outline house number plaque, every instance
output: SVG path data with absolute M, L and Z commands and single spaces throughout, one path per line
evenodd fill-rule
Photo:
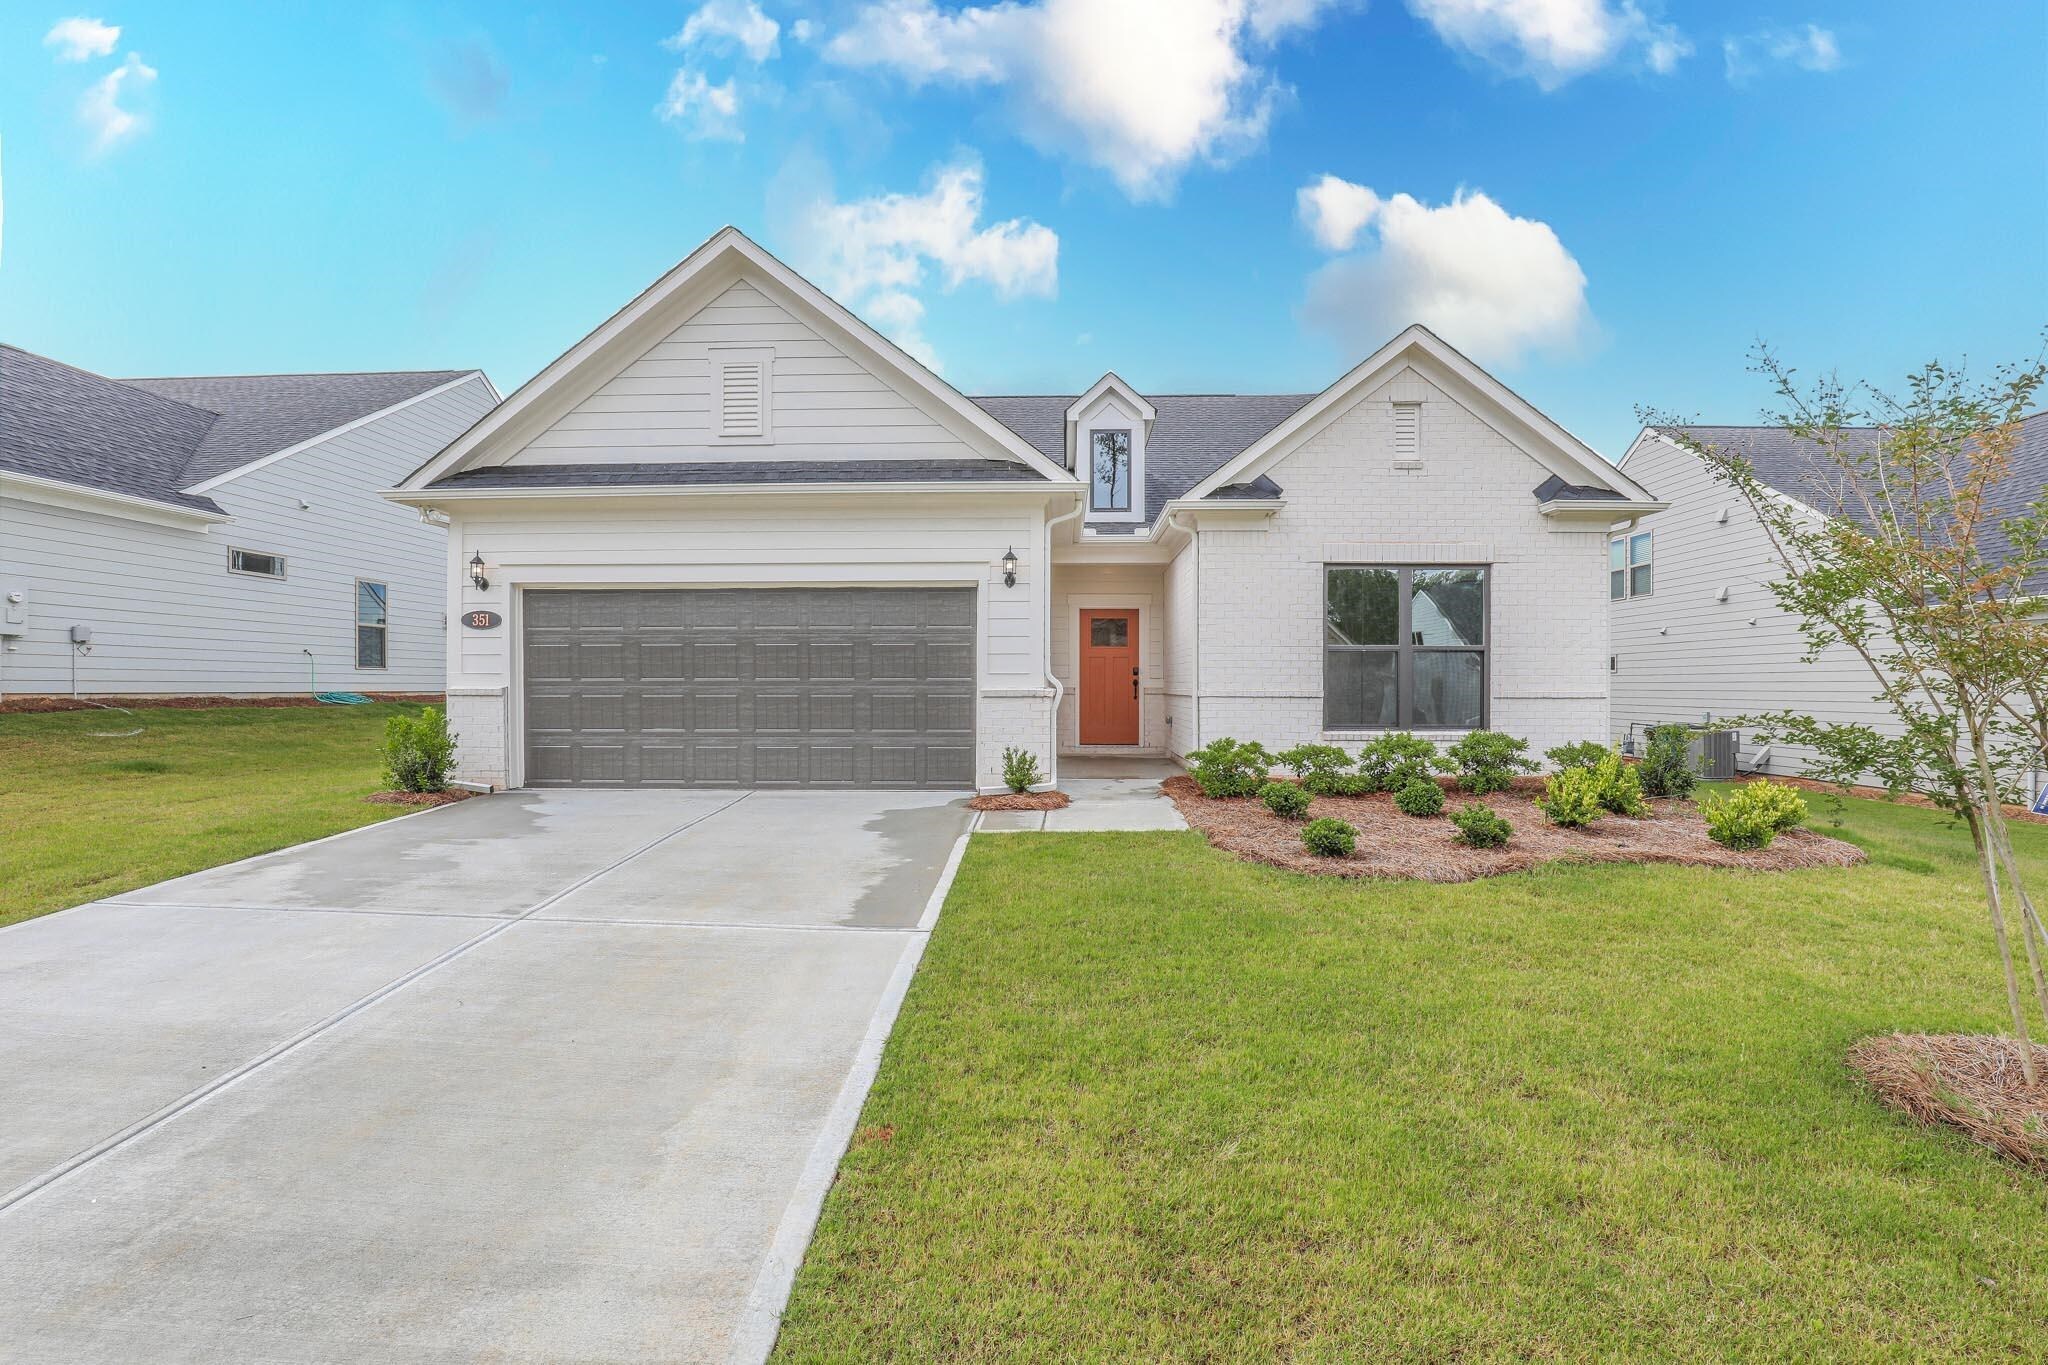
M 465 611 L 462 616 L 463 624 L 468 628 L 482 630 L 492 629 L 502 624 L 503 617 L 498 612 L 487 610 Z

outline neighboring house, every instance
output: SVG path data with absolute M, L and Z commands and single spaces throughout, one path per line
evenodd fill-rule
M 1655 429 L 1645 429 L 1620 463 L 1625 474 L 1653 485 L 1672 505 L 1610 543 L 1610 600 L 1614 656 L 1614 723 L 1618 737 L 1641 736 L 1649 725 L 1671 722 L 1697 723 L 1788 709 L 1831 722 L 1864 724 L 1895 735 L 1900 728 L 1860 656 L 1840 643 L 1808 661 L 1798 618 L 1780 607 L 1768 586 L 1783 571 L 1769 536 L 1741 495 L 1711 474 L 1698 456 Z M 1744 456 L 1766 487 L 1821 516 L 1843 512 L 1838 472 L 1778 427 L 1700 426 L 1679 429 L 1716 449 Z M 2012 473 L 1998 486 L 1994 502 L 2016 509 L 2048 487 L 2048 413 L 2026 418 Z M 1761 744 L 1744 732 L 1737 749 L 1738 768 L 1772 774 L 1800 774 L 1813 755 L 1806 747 Z M 2048 593 L 2048 580 L 2028 585 Z
M 1355 743 L 1390 725 L 1446 736 L 1488 725 L 1549 745 L 1608 733 L 1607 628 L 1602 567 L 1609 525 L 1665 505 L 1426 330 L 1410 328 L 1320 394 L 1272 396 L 1142 394 L 1111 373 L 1080 395 L 966 398 L 736 230 L 722 231 L 405 481 L 392 497 L 450 518 L 456 605 L 448 692 L 466 778 L 496 785 L 999 786 L 1002 751 L 1182 754 L 1214 737 Z
M 439 692 L 446 676 L 447 533 L 378 495 L 489 410 L 499 397 L 479 371 L 111 379 L 0 344 L 0 694 L 245 695 L 303 692 L 314 675 L 322 691 Z

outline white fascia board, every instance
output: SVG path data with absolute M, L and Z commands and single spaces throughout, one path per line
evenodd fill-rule
M 1145 397 L 1113 371 L 1108 371 L 1100 378 L 1069 407 L 1066 413 L 1066 420 L 1070 427 L 1105 393 L 1113 392 L 1119 395 L 1137 411 L 1148 428 L 1156 419 L 1156 409 Z
M 441 489 L 408 487 L 379 491 L 379 497 L 409 506 L 438 507 L 451 502 L 570 500 L 610 498 L 679 498 L 760 495 L 790 497 L 808 494 L 831 498 L 850 496 L 866 498 L 901 495 L 921 498 L 941 495 L 1026 497 L 1041 501 L 1054 492 L 1073 493 L 1072 489 L 1049 489 L 1042 483 L 1015 481 L 976 484 L 953 481 L 916 482 L 778 483 L 624 486 L 589 485 L 539 488 L 481 488 Z
M 57 480 L 9 472 L 0 472 L 0 495 L 25 502 L 86 511 L 135 521 L 204 531 L 207 526 L 232 521 L 230 514 L 183 508 L 149 499 Z
M 1078 482 L 1070 472 L 1059 467 L 937 375 L 733 227 L 725 227 L 550 364 L 404 481 L 402 488 L 413 491 L 468 463 L 503 438 L 515 439 L 529 427 L 537 430 L 616 372 L 605 361 L 621 353 L 636 355 L 713 295 L 742 277 L 747 267 L 781 292 L 782 302 L 868 358 L 885 379 L 893 378 L 916 391 L 999 456 L 1014 459 L 1059 484 Z
M 1670 502 L 1651 500 L 1576 500 L 1554 499 L 1538 503 L 1539 514 L 1560 521 L 1584 521 L 1594 523 L 1610 523 L 1619 519 L 1639 518 L 1669 508 Z
M 190 495 L 205 495 L 217 487 L 315 447 L 329 440 L 481 378 L 496 401 L 496 390 L 481 370 L 472 370 L 458 377 L 408 398 L 319 433 L 293 445 L 238 466 L 181 490 Z

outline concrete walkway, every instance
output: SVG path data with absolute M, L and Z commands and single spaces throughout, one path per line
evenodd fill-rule
M 994 811 L 978 814 L 974 831 L 991 833 L 1127 830 L 1183 830 L 1189 827 L 1171 800 L 1160 794 L 1159 783 L 1182 769 L 1161 759 L 1143 757 L 1121 758 L 1089 756 L 1060 759 L 1058 787 L 1072 798 L 1070 806 L 1050 812 Z
M 940 794 L 642 792 L 516 792 L 459 804 L 2 929 L 0 936 L 0 1358 L 27 1361 L 700 1361 L 760 1359 L 970 821 L 961 802 Z

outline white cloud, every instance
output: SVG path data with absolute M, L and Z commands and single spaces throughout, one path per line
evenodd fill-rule
M 715 48 L 736 47 L 744 51 L 751 61 L 760 63 L 775 55 L 780 27 L 775 20 L 767 16 L 753 0 L 708 0 L 686 20 L 683 28 L 664 42 L 664 46 L 679 52 L 701 44 Z
M 1158 199 L 1170 193 L 1179 174 L 1195 160 L 1224 164 L 1262 140 L 1283 86 L 1253 60 L 1253 48 L 1314 24 L 1334 0 L 1015 0 L 943 11 L 931 0 L 872 0 L 824 48 L 827 58 L 848 66 L 889 70 L 916 86 L 934 83 L 1001 86 L 1010 93 L 1022 135 L 1044 149 L 1077 155 L 1108 172 L 1132 199 Z
M 1318 181 L 1297 190 L 1297 214 L 1319 246 L 1330 252 L 1348 250 L 1380 206 L 1380 199 L 1371 189 L 1325 173 Z
M 1545 90 L 1555 89 L 1578 76 L 1611 63 L 1633 49 L 1641 49 L 1647 66 L 1665 75 L 1693 48 L 1674 26 L 1651 19 L 1633 0 L 1406 0 L 1412 12 L 1429 24 L 1446 43 L 1514 74 L 1527 76 Z
M 791 23 L 790 30 L 792 38 L 801 43 L 809 43 L 817 33 L 817 25 L 811 20 L 807 18 L 799 18 Z
M 657 112 L 663 120 L 681 126 L 686 136 L 700 140 L 744 141 L 744 134 L 739 124 L 740 101 L 734 81 L 729 78 L 721 84 L 711 84 L 703 73 L 684 67 L 675 73 Z
M 80 62 L 93 58 L 112 55 L 122 31 L 118 25 L 109 25 L 97 18 L 71 17 L 60 20 L 48 31 L 43 40 L 44 45 L 55 50 L 59 61 Z
M 1368 220 L 1376 240 L 1370 249 L 1329 262 L 1309 278 L 1303 320 L 1333 337 L 1352 355 L 1367 353 L 1409 324 L 1419 322 L 1484 362 L 1513 364 L 1531 350 L 1559 349 L 1573 344 L 1590 322 L 1583 270 L 1546 223 L 1512 216 L 1484 193 L 1460 190 L 1450 203 L 1431 206 L 1402 193 L 1380 201 Z
M 130 95 L 152 85 L 159 73 L 131 52 L 122 65 L 92 84 L 81 98 L 78 108 L 79 117 L 93 135 L 93 151 L 103 153 L 147 128 L 146 116 L 122 105 L 123 95 Z
M 933 274 L 947 292 L 971 281 L 986 284 L 1001 298 L 1050 297 L 1057 289 L 1058 236 L 1051 229 L 1023 217 L 982 225 L 985 173 L 976 161 L 962 161 L 936 170 L 923 194 L 892 193 L 841 203 L 827 191 L 801 208 L 796 228 L 801 266 L 827 290 L 928 365 L 937 368 L 937 358 L 920 329 L 925 307 L 918 295 Z
M 1808 23 L 1797 28 L 1764 30 L 1752 34 L 1728 37 L 1723 40 L 1725 70 L 1728 81 L 1740 83 L 1757 75 L 1766 63 L 1789 65 L 1808 72 L 1825 73 L 1838 69 L 1842 59 L 1838 41 L 1833 31 Z

